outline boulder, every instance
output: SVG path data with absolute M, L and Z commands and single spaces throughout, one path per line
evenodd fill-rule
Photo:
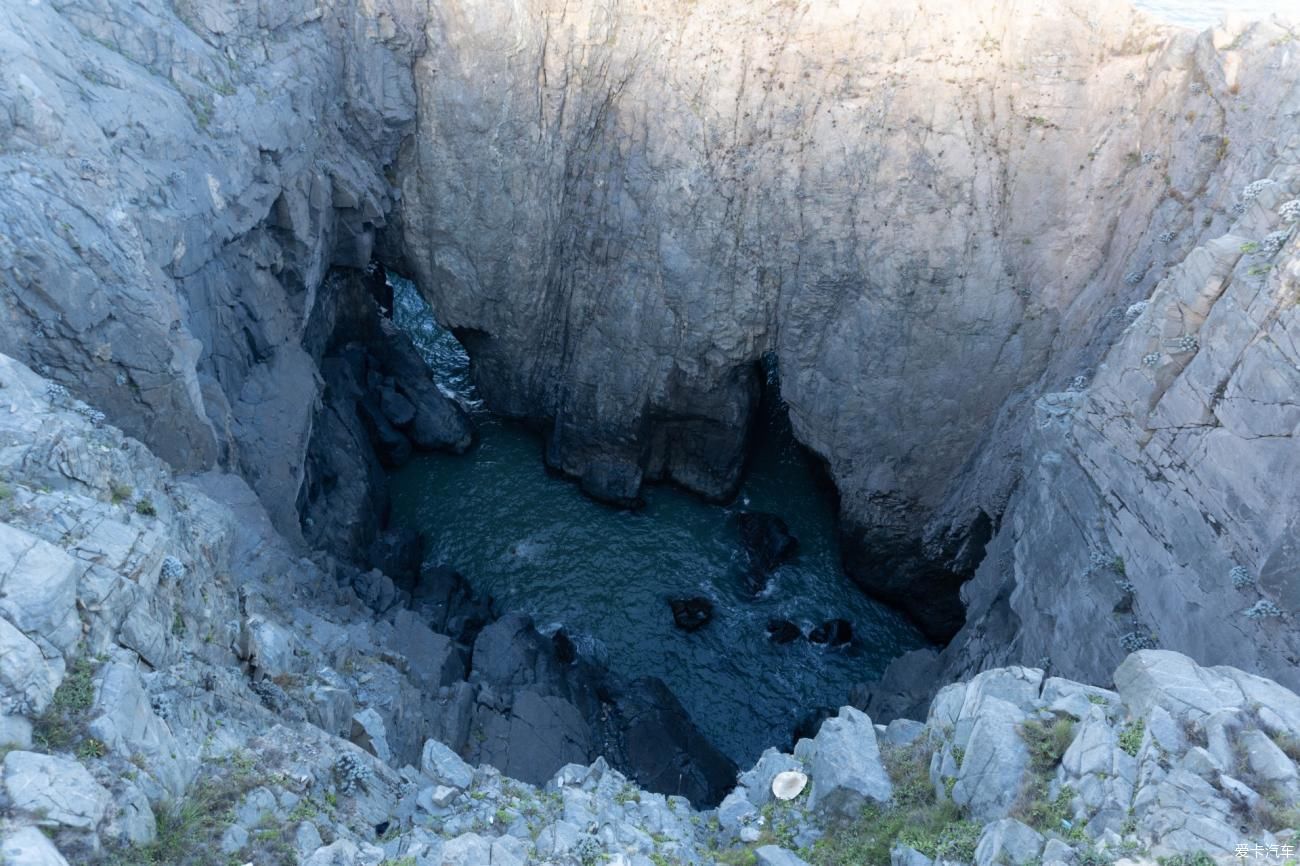
M 1005 817 L 1019 796 L 1023 777 L 1029 766 L 1029 753 L 1020 733 L 1020 727 L 1026 717 L 1024 712 L 1014 705 L 1000 698 L 986 697 L 981 703 L 965 747 L 965 753 L 952 793 L 952 800 L 965 809 L 974 820 L 989 822 Z
M 780 565 L 794 557 L 798 549 L 797 539 L 791 534 L 785 521 L 779 516 L 762 512 L 742 512 L 737 518 L 741 542 L 752 567 L 762 574 L 769 574 Z
M 412 453 L 411 440 L 401 431 L 392 425 L 372 398 L 366 397 L 356 403 L 358 417 L 366 431 L 372 447 L 381 464 L 390 469 L 400 467 L 409 461 Z
M 923 723 L 908 719 L 895 719 L 888 724 L 882 737 L 887 744 L 898 747 L 909 745 L 924 734 L 926 728 Z
M 4 833 L 0 840 L 0 862 L 14 866 L 69 866 L 68 861 L 63 857 L 55 846 L 40 830 L 32 826 L 23 826 Z
M 93 720 L 89 724 L 90 732 L 113 752 L 124 758 L 141 762 L 148 778 L 155 780 L 163 791 L 146 790 L 152 801 L 162 797 L 180 798 L 197 767 L 197 757 L 180 746 L 166 722 L 155 713 L 136 669 L 128 664 L 112 662 L 103 667 L 97 677 L 95 702 L 92 709 Z
M 3 788 L 11 811 L 44 826 L 85 831 L 94 831 L 104 819 L 113 797 L 78 762 L 49 755 L 23 751 L 12 751 L 3 760 Z
M 416 411 L 415 405 L 391 385 L 384 385 L 379 392 L 379 407 L 384 417 L 394 426 L 398 428 L 405 428 L 415 419 Z
M 0 713 L 33 716 L 39 715 L 47 707 L 64 675 L 65 666 L 62 658 L 47 659 L 36 644 L 4 618 L 0 617 Z
M 810 767 L 813 782 L 808 809 L 819 809 L 828 814 L 853 818 L 867 801 L 888 802 L 892 796 L 892 786 L 881 760 L 874 727 L 867 715 L 851 707 L 843 707 L 838 716 L 825 720 L 815 739 L 816 750 Z
M 802 773 L 804 766 L 797 758 L 773 748 L 767 748 L 752 768 L 739 776 L 739 784 L 744 787 L 751 802 L 756 806 L 762 807 L 772 798 L 772 782 L 779 774 L 790 771 L 798 771 Z
M 38 636 L 66 656 L 81 638 L 81 625 L 76 612 L 77 578 L 85 567 L 59 547 L 7 523 L 0 523 L 0 613 L 20 630 L 32 636 Z
M 385 763 L 391 763 L 393 757 L 388 742 L 383 720 L 375 709 L 367 707 L 354 714 L 352 718 L 349 740 Z
M 837 618 L 825 622 L 813 629 L 807 637 L 811 643 L 836 647 L 846 646 L 852 642 L 853 632 L 851 624 L 846 620 Z
M 484 866 L 488 864 L 495 866 L 524 866 L 525 861 L 514 842 L 519 842 L 508 837 L 494 838 L 484 837 L 474 833 L 468 833 L 446 841 L 443 848 L 441 866 Z
M 328 845 L 318 848 L 302 861 L 302 866 L 375 866 L 384 859 L 383 851 L 374 846 L 363 843 L 361 845 L 346 839 L 340 839 Z
M 1268 735 L 1259 730 L 1246 730 L 1239 735 L 1238 743 L 1245 754 L 1246 763 L 1251 773 L 1251 777 L 1267 788 L 1277 791 L 1291 804 L 1300 798 L 1300 780 L 1296 765 Z
M 1023 866 L 1038 861 L 1045 841 L 1043 836 L 1028 826 L 1014 819 L 1006 818 L 987 825 L 982 832 L 975 853 L 975 863 L 979 866 Z
M 774 845 L 766 845 L 756 848 L 755 853 L 757 866 L 810 866 L 807 862 L 788 850 Z
M 472 783 L 474 774 L 473 769 L 447 746 L 436 740 L 430 740 L 425 743 L 421 754 L 420 769 L 421 773 L 440 784 L 463 790 L 468 789 Z
M 710 622 L 713 614 L 713 602 L 705 597 L 692 597 L 681 599 L 671 599 L 669 603 L 675 624 L 678 628 L 688 632 L 695 632 L 702 628 Z
M 910 846 L 896 844 L 890 850 L 890 866 L 932 866 L 933 860 Z
M 1154 706 L 1162 706 L 1178 723 L 1196 721 L 1220 710 L 1236 710 L 1246 705 L 1246 698 L 1235 681 L 1211 668 L 1202 668 L 1191 659 L 1176 652 L 1160 650 L 1144 650 L 1130 654 L 1116 670 L 1114 676 L 1116 687 L 1124 702 L 1135 716 L 1146 716 Z
M 427 691 L 435 691 L 439 688 L 464 679 L 466 668 L 462 652 L 449 637 L 434 632 L 412 610 L 402 608 L 394 616 L 393 622 L 394 628 L 389 643 L 390 648 L 404 656 L 409 661 L 412 678 Z
M 593 758 L 591 729 L 579 709 L 567 699 L 554 694 L 544 694 L 534 688 L 525 688 L 514 693 L 507 709 L 480 703 L 476 711 L 474 724 L 477 733 L 472 747 L 477 761 L 491 765 L 507 775 L 531 784 L 543 784 L 558 768 L 570 763 L 585 763 Z
M 556 658 L 550 642 L 538 633 L 531 619 L 523 614 L 511 613 L 484 627 L 475 640 L 471 660 L 472 671 L 482 681 L 490 684 L 496 691 L 504 693 L 527 686 L 534 686 L 540 693 L 568 696 L 569 692 L 564 668 Z
M 724 831 L 734 834 L 758 817 L 758 811 L 748 796 L 746 790 L 742 787 L 738 787 L 726 796 L 718 807 L 717 812 L 717 818 L 719 825 Z

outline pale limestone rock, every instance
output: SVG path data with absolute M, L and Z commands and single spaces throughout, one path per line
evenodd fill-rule
M 868 801 L 884 803 L 892 798 L 892 785 L 882 763 L 874 729 L 868 716 L 852 707 L 843 707 L 837 716 L 826 720 L 815 738 L 816 753 L 811 762 L 812 789 L 809 798 L 809 808 L 846 816 L 854 815 Z
M 14 751 L 6 755 L 3 762 L 3 786 L 10 808 L 18 815 L 46 826 L 86 831 L 96 830 L 105 817 L 112 797 L 77 761 L 30 752 Z

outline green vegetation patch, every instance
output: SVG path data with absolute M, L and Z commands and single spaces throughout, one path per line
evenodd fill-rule
M 888 805 L 868 804 L 856 819 L 827 826 L 825 834 L 804 857 L 815 866 L 841 866 L 847 864 L 866 866 L 887 866 L 890 862 L 890 850 L 897 844 L 908 845 L 934 860 L 939 858 L 971 862 L 982 827 L 978 823 L 967 820 L 958 806 L 949 800 L 938 802 L 929 777 L 931 751 L 921 740 L 908 747 L 884 750 L 882 755 L 894 786 L 894 800 Z

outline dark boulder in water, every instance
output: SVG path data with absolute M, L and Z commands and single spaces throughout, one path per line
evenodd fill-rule
M 802 637 L 802 633 L 798 625 L 788 620 L 774 619 L 768 622 L 766 629 L 769 639 L 778 644 L 788 644 Z
M 790 532 L 784 520 L 776 515 L 760 512 L 743 512 L 737 517 L 741 541 L 750 561 L 751 569 L 761 575 L 769 574 L 780 565 L 794 557 L 798 548 L 798 541 Z
M 670 599 L 669 604 L 672 611 L 674 622 L 677 627 L 688 632 L 694 632 L 702 628 L 711 621 L 713 613 L 713 604 L 709 599 L 702 597 L 693 597 L 684 599 Z
M 576 661 L 578 653 L 575 644 L 564 629 L 560 627 L 552 636 L 552 642 L 556 657 L 561 663 L 567 665 L 572 664 Z
M 847 620 L 837 618 L 825 622 L 813 629 L 808 638 L 812 643 L 836 647 L 845 646 L 851 643 L 853 637 L 851 624 Z

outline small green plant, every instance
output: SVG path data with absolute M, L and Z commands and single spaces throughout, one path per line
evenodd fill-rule
M 1267 274 L 1272 268 L 1272 266 L 1268 264 L 1254 264 L 1247 269 L 1247 276 L 1261 276 Z
M 1073 828 L 1071 821 L 1073 814 L 1072 803 L 1075 791 L 1069 786 L 1063 786 L 1055 798 L 1048 797 L 1048 784 L 1046 780 L 1039 778 L 1029 783 L 1023 791 L 1013 814 L 1025 823 L 1041 832 L 1069 833 Z
M 75 753 L 77 758 L 83 762 L 89 760 L 103 758 L 107 753 L 107 748 L 105 744 L 99 740 L 92 737 L 88 737 L 78 745 Z
M 622 805 L 632 802 L 640 802 L 641 796 L 639 789 L 635 786 L 630 784 L 625 784 L 614 796 L 615 803 Z
M 1104 706 L 1108 704 L 1107 700 L 1103 695 L 1096 693 L 1087 693 L 1087 700 L 1094 705 Z
M 1239 251 L 1243 254 L 1251 254 L 1257 252 L 1260 248 L 1260 244 L 1254 241 L 1250 241 L 1242 244 Z
M 4 482 L 0 480 L 0 501 L 5 501 L 11 498 L 13 494 L 11 488 Z
M 94 701 L 93 673 L 95 668 L 87 657 L 81 656 L 74 661 L 56 690 L 50 703 L 33 725 L 33 740 L 47 752 L 67 750 L 74 747 L 83 737 L 86 717 Z
M 157 512 L 152 500 L 146 497 L 136 501 L 134 509 L 137 514 L 151 517 L 156 516 Z
M 1050 774 L 1058 766 L 1074 738 L 1074 721 L 1067 717 L 1059 716 L 1049 723 L 1034 719 L 1028 720 L 1020 727 L 1020 734 L 1029 751 L 1032 769 L 1041 774 Z
M 1202 850 L 1193 853 L 1185 853 L 1164 857 L 1157 858 L 1158 866 L 1217 866 L 1214 858 Z
M 131 486 L 113 478 L 109 483 L 110 500 L 114 504 L 121 504 L 129 500 L 132 496 L 134 491 Z
M 1275 744 L 1294 762 L 1300 763 L 1300 738 L 1284 732 L 1279 732 L 1272 737 Z
M 1119 736 L 1119 745 L 1122 750 L 1131 756 L 1136 757 L 1141 746 L 1145 730 L 1145 724 L 1143 720 L 1137 719 L 1125 725 L 1122 729 Z

